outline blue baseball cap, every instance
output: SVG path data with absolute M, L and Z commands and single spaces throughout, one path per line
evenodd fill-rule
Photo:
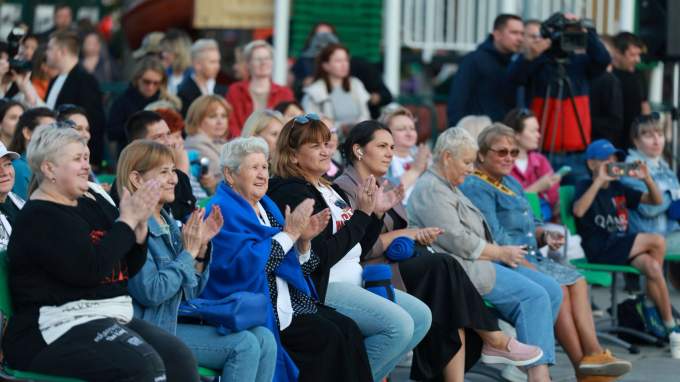
M 610 141 L 606 139 L 599 139 L 594 141 L 587 147 L 586 152 L 586 159 L 605 160 L 609 158 L 613 154 L 624 155 L 623 151 L 619 149 L 616 149 L 614 145 Z

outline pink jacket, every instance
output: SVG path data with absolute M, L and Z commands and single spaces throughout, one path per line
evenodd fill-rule
M 525 189 L 531 185 L 546 174 L 554 172 L 547 158 L 541 153 L 535 151 L 528 153 L 528 163 L 526 171 L 523 174 L 517 166 L 513 166 L 511 174 L 514 178 L 518 180 L 524 189 Z M 553 208 L 559 199 L 559 183 L 557 183 L 548 190 L 539 194 L 540 197 L 548 201 Z

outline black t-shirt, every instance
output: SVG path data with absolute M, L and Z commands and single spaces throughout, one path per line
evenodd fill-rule
M 624 149 L 633 147 L 630 136 L 631 126 L 636 117 L 641 116 L 641 106 L 642 102 L 647 101 L 646 85 L 643 76 L 639 71 L 631 72 L 614 69 L 613 72 L 619 80 L 621 85 L 623 100 L 623 133 L 622 140 Z
M 611 236 L 622 236 L 628 233 L 629 217 L 629 209 L 637 209 L 643 193 L 626 186 L 618 181 L 612 181 L 607 188 L 601 188 L 583 217 L 576 219 L 577 229 L 582 238 L 584 248 L 588 254 L 596 251 L 604 245 Z M 591 178 L 578 182 L 575 189 L 575 200 L 579 199 L 588 189 L 592 183 Z
M 591 125 L 592 125 L 591 140 L 601 139 L 602 138 L 607 139 L 616 147 L 622 147 L 625 143 L 623 140 L 624 129 L 623 128 L 623 99 L 620 80 L 616 76 L 610 72 L 605 72 L 592 81 L 590 93 Z
M 127 280 L 138 272 L 146 261 L 146 245 L 135 244 L 135 233 L 124 223 L 111 220 L 112 209 L 96 200 L 80 198 L 77 208 L 40 200 L 29 200 L 18 215 L 13 228 L 7 253 L 9 260 L 9 283 L 14 312 L 9 322 L 3 341 L 3 347 L 7 361 L 13 368 L 24 369 L 29 367 L 32 360 L 46 345 L 38 326 L 39 310 L 41 306 L 58 306 L 81 299 L 94 300 L 111 298 L 127 294 Z

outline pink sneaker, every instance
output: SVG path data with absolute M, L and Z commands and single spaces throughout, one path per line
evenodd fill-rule
M 516 366 L 523 366 L 531 364 L 535 362 L 542 357 L 543 353 L 541 349 L 535 346 L 524 344 L 511 337 L 506 349 L 500 349 L 494 348 L 486 344 L 483 345 L 482 352 L 481 361 L 487 364 L 504 364 Z

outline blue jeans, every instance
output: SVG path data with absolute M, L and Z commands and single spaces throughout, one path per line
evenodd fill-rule
M 532 365 L 536 366 L 546 364 L 550 365 L 555 363 L 555 351 L 554 324 L 557 318 L 562 300 L 562 291 L 560 285 L 551 277 L 522 266 L 513 269 L 494 263 L 496 274 L 496 282 L 492 290 L 483 297 L 494 305 L 501 315 L 515 327 L 519 341 L 528 344 L 540 347 L 543 351 L 543 356 Z
M 407 352 L 414 348 L 421 340 L 429 329 L 432 319 L 430 310 L 425 304 L 416 298 L 398 290 L 394 290 L 397 304 L 355 285 L 347 283 L 329 283 L 326 299 L 326 304 L 355 321 L 365 338 L 364 341 L 374 380 L 379 381 L 386 377 Z
M 262 327 L 257 327 L 239 332 L 226 335 L 219 334 L 215 328 L 210 326 L 178 324 L 176 335 L 186 344 L 195 356 L 200 366 L 222 371 L 222 382 L 270 382 L 273 377 L 276 364 L 276 353 L 277 349 L 274 336 L 269 329 Z

